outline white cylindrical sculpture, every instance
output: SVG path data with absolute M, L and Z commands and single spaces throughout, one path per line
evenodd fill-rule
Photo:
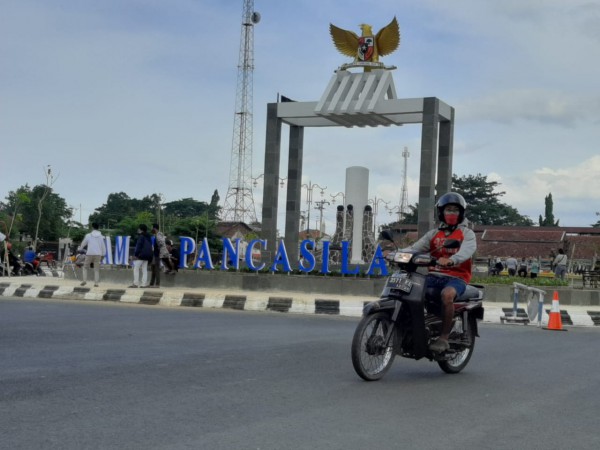
M 352 204 L 354 212 L 354 223 L 352 235 L 351 263 L 359 264 L 362 263 L 362 241 L 363 213 L 364 209 L 368 202 L 369 169 L 358 166 L 353 166 L 346 169 L 345 201 L 346 207 Z

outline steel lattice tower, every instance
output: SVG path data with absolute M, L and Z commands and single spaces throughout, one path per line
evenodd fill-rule
M 260 15 L 254 11 L 254 0 L 243 0 L 243 8 L 239 56 L 232 147 L 228 191 L 224 203 L 222 220 L 250 223 L 257 221 L 252 190 L 252 157 L 253 135 L 253 81 L 254 59 L 254 25 L 260 21 Z

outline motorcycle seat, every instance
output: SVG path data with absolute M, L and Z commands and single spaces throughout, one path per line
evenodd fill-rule
M 484 287 L 479 285 L 475 285 L 467 284 L 466 288 L 464 293 L 455 300 L 458 302 L 463 302 L 476 301 L 483 300 L 483 291 Z

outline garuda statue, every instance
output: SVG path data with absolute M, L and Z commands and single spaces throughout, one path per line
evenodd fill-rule
M 379 61 L 379 57 L 388 55 L 397 49 L 400 43 L 400 35 L 399 26 L 395 16 L 392 21 L 384 27 L 374 36 L 371 25 L 363 24 L 360 25 L 362 33 L 360 37 L 352 31 L 341 29 L 330 23 L 330 31 L 334 44 L 338 51 L 344 55 L 355 58 L 353 63 L 345 64 L 340 67 L 340 71 L 352 67 L 363 67 L 365 72 L 375 68 L 395 69 L 394 66 L 387 67 Z

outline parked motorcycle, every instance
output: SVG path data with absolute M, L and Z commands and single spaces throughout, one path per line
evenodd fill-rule
M 442 308 L 439 292 L 425 287 L 425 282 L 429 267 L 435 266 L 436 261 L 430 254 L 397 249 L 386 256 L 390 266 L 397 268 L 388 279 L 379 299 L 366 305 L 363 310 L 363 316 L 354 333 L 351 352 L 353 366 L 357 374 L 366 381 L 380 380 L 390 368 L 396 355 L 417 360 L 425 357 L 431 361 L 436 361 L 442 370 L 447 373 L 458 373 L 466 367 L 472 356 L 478 331 L 477 320 L 483 319 L 484 311 L 482 304 L 484 293 L 484 286 L 468 285 L 463 295 L 456 299 L 454 305 L 454 315 L 451 333 L 449 337 L 450 350 L 440 353 L 429 351 L 429 345 L 440 336 L 442 321 Z M 460 241 L 447 239 L 443 248 L 460 248 Z M 388 231 L 383 231 L 382 238 L 394 242 Z

